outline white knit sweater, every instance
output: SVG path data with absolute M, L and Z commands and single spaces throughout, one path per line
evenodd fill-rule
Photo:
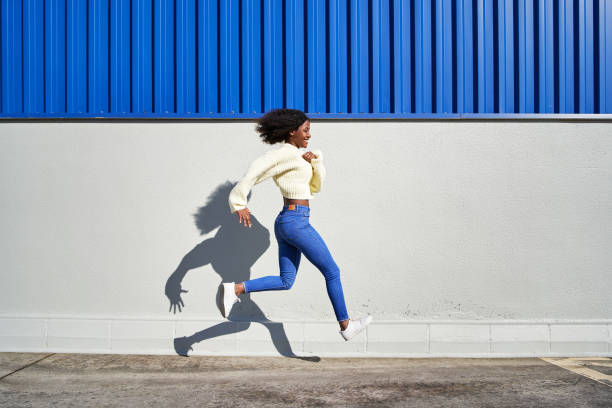
M 320 150 L 311 151 L 318 157 L 311 159 L 310 163 L 302 157 L 303 152 L 295 145 L 285 142 L 278 149 L 270 150 L 252 162 L 247 172 L 231 191 L 229 195 L 229 203 L 231 214 L 247 206 L 247 196 L 252 187 L 272 176 L 284 197 L 298 199 L 313 199 L 312 193 L 318 193 L 325 178 L 326 173 L 323 163 L 323 156 Z

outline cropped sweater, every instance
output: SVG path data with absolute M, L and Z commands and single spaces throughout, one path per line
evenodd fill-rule
M 283 197 L 295 199 L 313 199 L 313 193 L 318 193 L 325 178 L 326 173 L 323 163 L 323 156 L 320 150 L 311 151 L 318 157 L 311 159 L 310 163 L 302 157 L 302 152 L 295 145 L 284 142 L 281 147 L 267 152 L 253 161 L 246 173 L 230 192 L 229 197 L 229 203 L 231 214 L 247 206 L 247 196 L 252 187 L 271 177 L 279 188 Z

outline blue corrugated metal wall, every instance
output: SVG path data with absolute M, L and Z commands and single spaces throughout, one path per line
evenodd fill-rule
M 300 108 L 316 117 L 357 117 L 364 113 L 375 117 L 446 116 L 450 114 L 579 113 L 612 113 L 612 0 L 601 0 L 125 0 L 0 0 L 1 117 L 252 117 L 276 107 Z

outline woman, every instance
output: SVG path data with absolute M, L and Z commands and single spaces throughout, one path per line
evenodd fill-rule
M 275 109 L 258 118 L 256 130 L 265 143 L 272 144 L 280 143 L 282 147 L 267 152 L 252 163 L 244 177 L 236 185 L 229 194 L 229 204 L 231 213 L 237 213 L 240 223 L 251 228 L 250 211 L 246 206 L 248 194 L 252 187 L 271 176 L 283 194 L 284 206 L 276 218 L 274 228 L 279 250 L 280 276 L 267 276 L 238 283 L 222 283 L 217 294 L 217 304 L 223 317 L 227 317 L 233 305 L 240 301 L 239 296 L 244 293 L 271 290 L 289 290 L 294 282 L 302 254 L 321 271 L 325 278 L 327 291 L 340 327 L 340 334 L 347 341 L 363 330 L 373 319 L 369 315 L 359 320 L 349 320 L 344 299 L 339 270 L 322 238 L 309 222 L 309 199 L 313 197 L 312 193 L 319 193 L 326 174 L 323 164 L 323 156 L 320 150 L 302 153 L 299 149 L 307 147 L 310 137 L 310 120 L 302 111 L 293 109 Z

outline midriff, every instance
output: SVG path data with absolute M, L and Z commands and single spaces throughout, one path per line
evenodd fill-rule
M 309 200 L 307 199 L 292 199 L 284 197 L 283 196 L 284 204 L 285 205 L 296 204 L 298 205 L 309 206 Z

